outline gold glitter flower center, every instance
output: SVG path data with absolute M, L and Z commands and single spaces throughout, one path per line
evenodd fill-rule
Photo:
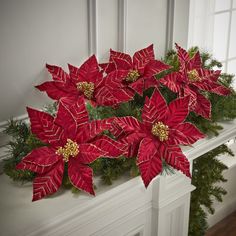
M 56 152 L 56 154 L 61 155 L 63 156 L 63 160 L 66 162 L 68 162 L 70 157 L 76 157 L 78 155 L 79 151 L 79 149 L 78 144 L 70 139 L 67 139 L 67 143 L 63 146 L 65 147 L 59 147 Z
M 129 73 L 128 73 L 126 78 L 124 79 L 128 82 L 135 82 L 140 76 L 139 72 L 137 71 L 139 70 L 130 70 Z
M 187 72 L 188 78 L 191 82 L 197 82 L 201 80 L 201 78 L 198 73 L 196 69 L 192 70 Z
M 91 99 L 93 96 L 93 94 L 95 87 L 94 83 L 90 82 L 80 82 L 78 83 L 77 84 L 77 89 L 81 92 L 83 92 L 85 96 L 89 99 Z
M 161 140 L 159 141 L 164 141 L 168 140 L 169 132 L 169 127 L 161 122 L 156 122 L 158 123 L 154 123 L 152 127 L 152 130 L 151 131 L 154 136 L 156 136 Z

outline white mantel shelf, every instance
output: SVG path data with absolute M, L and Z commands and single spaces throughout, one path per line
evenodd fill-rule
M 22 186 L 13 182 L 5 175 L 0 175 L 0 187 L 1 191 L 0 204 L 0 225 L 1 235 L 6 236 L 39 236 L 60 235 L 64 236 L 68 235 L 85 236 L 89 235 L 98 236 L 168 236 L 170 235 L 181 236 L 187 235 L 190 194 L 194 188 L 189 179 L 180 173 L 170 176 L 158 176 L 149 187 L 146 191 L 139 176 L 131 179 L 127 176 L 123 176 L 111 186 L 107 186 L 101 185 L 99 178 L 95 180 L 98 189 L 96 190 L 97 196 L 93 197 L 82 193 L 77 197 L 70 192 L 61 190 L 53 196 L 36 202 L 31 202 L 32 191 L 32 187 L 30 183 Z M 207 138 L 198 142 L 191 148 L 183 148 L 185 154 L 191 162 L 196 158 L 235 137 L 236 137 L 236 121 L 221 123 L 224 128 L 217 137 Z

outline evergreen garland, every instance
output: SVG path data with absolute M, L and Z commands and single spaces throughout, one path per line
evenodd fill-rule
M 191 202 L 190 224 L 189 229 L 189 235 L 203 235 L 207 227 L 206 214 L 201 206 L 204 205 L 210 213 L 214 212 L 212 205 L 212 195 L 219 201 L 222 201 L 222 196 L 227 193 L 223 188 L 215 186 L 214 183 L 227 181 L 222 177 L 222 171 L 227 168 L 214 157 L 223 153 L 228 153 L 232 155 L 231 151 L 224 145 L 221 146 L 205 154 L 194 161 L 192 183 L 196 186 L 196 190 L 192 193 Z M 29 171 L 16 170 L 15 167 L 21 160 L 25 156 L 32 150 L 37 147 L 45 145 L 38 140 L 31 132 L 27 124 L 20 121 L 10 121 L 5 131 L 12 139 L 9 144 L 9 148 L 10 158 L 5 161 L 4 170 L 6 174 L 16 181 L 30 181 L 34 178 L 35 174 Z M 217 122 L 224 120 L 230 120 L 236 118 L 236 94 L 233 90 L 231 96 L 220 96 L 206 92 L 204 93 L 212 103 L 212 120 L 207 120 L 191 112 L 187 119 L 198 127 L 203 133 L 217 135 L 222 128 Z M 95 174 L 100 176 L 104 183 L 110 185 L 113 181 L 128 171 L 132 177 L 139 175 L 135 158 L 128 159 L 123 157 L 116 159 L 108 159 L 102 158 L 97 160 L 91 164 Z M 151 97 L 153 89 L 148 89 L 143 96 L 135 95 L 134 100 L 122 104 L 115 108 L 107 107 L 94 107 L 89 104 L 87 106 L 91 120 L 96 119 L 101 119 L 115 116 L 119 117 L 131 115 L 141 120 L 141 109 L 143 106 L 145 96 Z M 167 73 L 178 70 L 179 66 L 176 52 L 171 49 L 166 55 L 163 61 L 171 66 L 170 70 L 157 76 L 157 80 Z M 222 64 L 213 58 L 209 53 L 203 52 L 201 55 L 203 66 L 208 69 L 212 69 L 216 67 L 221 68 Z M 160 85 L 160 91 L 168 103 L 177 97 L 175 93 L 171 92 L 168 88 Z M 230 88 L 233 79 L 233 75 L 221 74 L 219 82 Z M 75 193 L 79 191 L 73 187 L 70 182 L 66 173 L 63 180 L 63 187 L 70 189 Z M 57 105 L 56 103 L 46 108 L 49 113 L 54 114 L 56 110 Z M 165 173 L 173 173 L 173 169 L 169 167 L 166 163 L 163 163 Z M 192 56 L 198 49 L 196 46 L 189 51 Z M 209 169 L 209 166 L 215 167 Z
M 227 181 L 223 176 L 222 172 L 228 168 L 224 164 L 215 158 L 219 155 L 228 154 L 232 156 L 234 155 L 230 149 L 226 145 L 222 145 L 218 147 L 201 156 L 194 160 L 193 164 L 192 183 L 196 188 L 191 194 L 190 216 L 189 221 L 189 236 L 203 236 L 208 228 L 207 221 L 207 214 L 203 207 L 209 212 L 207 213 L 214 214 L 213 201 L 214 199 L 218 201 L 222 202 L 224 196 L 227 192 L 222 187 L 215 185 L 221 182 L 225 182 Z

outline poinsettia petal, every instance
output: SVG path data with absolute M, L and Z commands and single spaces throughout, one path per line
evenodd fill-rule
M 152 77 L 144 79 L 144 90 L 148 89 L 149 88 L 154 87 L 158 88 L 160 84 L 159 81 L 160 80 L 157 80 L 153 75 Z
M 67 85 L 63 82 L 59 81 L 48 81 L 50 82 L 45 82 L 40 85 L 34 86 L 41 91 L 42 91 L 46 92 L 49 97 L 55 100 L 59 100 L 62 97 L 71 97 L 76 96 L 75 90 L 70 86 L 65 86 Z
M 135 53 L 133 57 L 133 64 L 135 68 L 141 71 L 143 71 L 145 66 L 146 66 L 148 62 L 155 59 L 153 47 L 153 44 L 151 44 L 151 45 L 147 47 L 136 52 Z
M 198 68 L 200 69 L 196 69 L 197 72 L 200 78 L 204 79 L 204 80 L 217 82 L 218 79 L 221 74 L 221 70 L 210 70 L 202 68 Z
M 189 101 L 189 109 L 192 110 L 193 110 L 196 105 L 197 101 L 197 93 L 200 93 L 197 90 L 192 87 L 186 86 L 184 90 L 184 94 L 185 98 L 187 96 L 189 96 L 190 100 Z
M 98 147 L 94 144 L 89 143 L 79 144 L 79 153 L 77 157 L 79 162 L 85 164 L 89 164 L 96 160 L 97 159 L 101 157 L 106 155 L 107 152 L 103 150 L 99 147 Z
M 115 57 L 113 58 L 112 59 L 112 60 L 115 66 L 116 70 L 128 70 L 128 71 L 132 69 L 132 64 L 130 64 L 126 59 L 122 58 L 119 58 Z
M 198 88 L 202 90 L 208 91 L 212 93 L 217 93 L 215 94 L 226 96 L 230 94 L 231 92 L 232 91 L 228 88 L 216 82 L 209 80 L 204 80 L 204 81 L 193 84 Z
M 79 126 L 88 122 L 89 121 L 89 117 L 88 112 L 86 109 L 85 102 L 85 100 L 83 96 L 81 96 L 77 98 L 76 101 L 73 100 L 69 98 L 62 98 L 60 101 L 61 104 L 69 109 L 70 112 L 76 122 L 77 125 Z
M 98 65 L 101 67 L 103 73 L 104 72 L 107 74 L 111 73 L 111 72 L 116 70 L 117 69 L 115 63 L 113 62 L 109 62 L 111 63 L 102 63 Z
M 182 123 L 186 118 L 189 113 L 189 102 L 190 98 L 189 96 L 187 97 L 179 98 L 172 101 L 169 105 L 169 113 L 167 118 L 166 123 L 169 127 L 174 127 L 180 123 Z
M 62 183 L 63 174 L 64 170 L 64 163 L 61 159 L 61 161 L 59 161 L 54 165 L 52 169 L 50 169 L 47 173 L 39 174 L 37 176 L 33 181 L 33 197 L 32 201 L 36 201 L 48 195 L 50 195 L 54 193 L 58 190 Z
M 171 166 L 175 169 L 182 171 L 187 177 L 191 177 L 190 170 L 190 165 L 188 160 L 184 154 L 183 154 L 181 149 L 177 146 L 169 146 L 167 147 L 166 148 L 166 153 L 164 157 L 165 161 Z
M 31 127 L 31 129 L 32 133 L 36 135 L 39 139 L 45 143 L 48 143 L 52 145 L 58 145 L 62 143 L 64 138 L 64 132 L 62 128 L 56 124 L 54 122 L 54 117 L 53 117 L 47 113 L 43 112 L 27 107 L 27 111 L 29 116 Z
M 209 92 L 215 93 L 219 95 L 227 96 L 227 95 L 231 94 L 231 90 L 228 88 L 224 86 L 214 82 L 211 84 L 211 90 L 210 88 Z
M 158 89 L 155 89 L 150 99 L 146 98 L 142 114 L 142 118 L 143 122 L 145 125 L 152 124 L 157 120 L 162 120 L 168 109 L 166 102 L 164 98 L 161 94 Z
M 96 102 L 100 105 L 107 106 L 111 106 L 116 105 L 122 102 L 126 102 L 132 99 L 134 95 L 134 92 L 125 85 L 123 85 L 122 81 L 126 78 L 128 71 L 120 70 L 116 70 L 107 75 L 103 80 L 99 87 L 97 87 L 95 91 L 94 96 L 96 98 Z
M 201 59 L 199 51 L 197 51 L 191 59 L 190 59 L 188 64 L 187 65 L 187 70 L 190 70 L 188 71 L 201 68 Z
M 120 137 L 118 140 L 122 143 L 126 145 L 126 150 L 124 154 L 125 156 L 129 158 L 131 157 L 135 157 L 137 156 L 140 143 L 144 137 L 145 138 L 147 135 L 143 132 L 144 133 L 140 132 L 134 133 L 136 132 L 129 134 L 127 136 L 127 133 L 124 137 Z
M 153 76 L 165 70 L 170 69 L 170 66 L 165 64 L 165 63 L 162 62 L 157 60 L 152 60 L 150 61 L 149 61 L 145 67 L 143 77 L 148 78 Z
M 167 142 L 170 145 L 179 145 L 177 144 L 186 145 L 190 145 L 194 143 L 198 140 L 205 137 L 205 135 L 198 130 L 193 124 L 186 122 L 187 123 L 182 123 L 176 126 L 174 130 L 170 130 L 169 138 Z
M 86 143 L 93 139 L 98 135 L 100 134 L 105 130 L 110 130 L 112 122 L 113 122 L 113 118 L 109 118 L 107 119 L 99 120 L 95 120 L 88 123 L 82 125 L 78 128 L 76 136 L 76 141 L 79 143 Z
M 148 161 L 154 156 L 158 153 L 158 149 L 156 145 L 154 144 L 154 140 L 150 138 L 146 137 L 144 138 L 143 138 L 141 142 L 140 142 L 137 159 L 137 164 Z
M 139 94 L 141 96 L 142 96 L 144 89 L 144 80 L 143 78 L 139 78 L 138 80 L 130 84 L 129 83 L 129 87 Z
M 114 119 L 114 122 L 120 126 L 125 132 L 138 132 L 143 130 L 142 124 L 135 118 L 131 116 L 127 116 L 125 117 L 118 117 Z
M 74 80 L 79 82 L 83 82 L 84 81 L 96 83 L 97 78 L 101 73 L 99 72 L 99 68 L 97 60 L 95 55 L 94 55 L 90 57 L 79 67 L 81 68 L 77 68 L 71 65 L 68 65 L 70 73 L 70 77 Z
M 172 91 L 176 93 L 179 93 L 183 87 L 182 83 L 180 83 L 179 78 L 182 79 L 182 75 L 178 72 L 175 72 L 171 73 L 166 76 L 165 76 L 162 78 L 160 80 L 161 83 L 166 86 Z
M 129 64 L 129 67 L 132 67 L 132 58 L 128 54 L 112 50 L 111 48 L 110 51 L 110 62 L 112 62 L 114 58 L 123 59 L 121 60 L 126 61 L 126 64 Z
M 95 193 L 93 187 L 93 178 L 92 180 L 93 174 L 93 170 L 89 167 L 77 161 L 73 158 L 70 158 L 69 162 L 68 163 L 68 175 L 71 182 L 75 187 L 89 193 L 93 195 L 95 195 Z
M 162 161 L 161 156 L 158 150 L 154 144 L 152 139 L 143 139 L 140 145 L 138 153 L 138 159 L 137 164 L 139 168 L 143 182 L 146 188 L 155 176 L 156 177 L 162 170 Z
M 18 165 L 17 163 L 16 169 L 27 170 L 29 170 L 41 174 L 46 172 L 57 162 L 61 159 L 56 153 L 55 155 L 55 150 L 48 147 L 41 147 L 36 149 L 35 149 L 22 159 L 20 163 Z
M 180 70 L 184 70 L 186 67 L 187 62 L 191 59 L 190 58 L 188 52 L 177 44 L 175 44 L 177 50 L 177 54 L 180 64 Z
M 57 113 L 55 119 L 55 124 L 56 124 L 62 127 L 64 130 L 67 138 L 74 139 L 76 134 L 78 125 L 77 124 L 76 120 L 69 108 L 66 104 L 60 101 L 59 104 Z
M 210 102 L 206 97 L 199 93 L 197 93 L 196 104 L 196 105 L 193 109 L 194 112 L 199 115 L 203 117 L 203 118 L 210 119 L 211 117 L 211 104 Z
M 106 152 L 107 153 L 103 155 L 109 158 L 119 157 L 119 156 L 124 154 L 126 150 L 127 145 L 123 144 L 122 143 L 110 138 L 111 137 L 109 137 L 105 135 L 101 135 L 103 136 L 99 136 L 95 141 L 91 142 L 98 147 Z
M 53 65 L 46 64 L 46 67 L 49 72 L 52 76 L 53 80 L 57 81 L 61 81 L 66 82 L 69 78 L 68 72 L 67 74 L 61 67 L 60 67 Z

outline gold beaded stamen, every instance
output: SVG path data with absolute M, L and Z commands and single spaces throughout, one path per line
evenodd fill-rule
M 135 82 L 140 76 L 139 72 L 137 71 L 139 70 L 133 70 L 129 71 L 129 72 L 126 78 L 124 79 L 128 82 Z
M 196 69 L 192 70 L 187 72 L 188 78 L 191 82 L 197 82 L 201 80 L 201 76 L 200 78 L 199 75 Z
M 152 127 L 152 130 L 151 131 L 153 135 L 157 136 L 160 140 L 161 141 L 166 141 L 168 140 L 169 132 L 169 127 L 161 122 L 156 122 L 158 123 L 154 123 Z
M 95 87 L 94 83 L 90 82 L 80 82 L 78 83 L 77 84 L 77 89 L 82 92 L 83 92 L 85 96 L 89 99 L 91 99 L 93 96 L 93 94 Z
M 66 162 L 68 162 L 70 157 L 76 157 L 78 155 L 79 151 L 79 149 L 78 144 L 70 139 L 67 139 L 67 143 L 63 146 L 65 147 L 59 147 L 56 152 L 56 154 L 61 155 L 63 156 L 63 160 Z

